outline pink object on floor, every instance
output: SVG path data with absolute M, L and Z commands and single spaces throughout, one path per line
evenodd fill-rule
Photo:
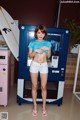
M 8 98 L 9 88 L 9 71 L 10 57 L 10 51 L 8 50 L 0 50 L 0 105 L 2 105 L 7 106 L 8 102 Z

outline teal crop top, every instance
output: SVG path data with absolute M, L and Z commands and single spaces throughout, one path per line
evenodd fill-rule
M 51 43 L 49 41 L 45 40 L 40 41 L 36 40 L 34 40 L 30 42 L 28 46 L 29 49 L 30 47 L 33 51 L 40 48 L 45 46 L 50 48 L 51 47 Z M 44 50 L 45 53 L 49 52 L 47 51 L 49 50 Z

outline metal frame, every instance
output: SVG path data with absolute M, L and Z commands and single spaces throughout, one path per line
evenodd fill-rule
M 76 91 L 77 83 L 78 78 L 77 80 L 78 76 L 79 69 L 80 57 L 80 47 L 79 50 L 77 60 L 76 70 L 75 74 L 74 83 L 73 89 L 73 93 L 80 101 L 80 92 L 78 92 Z
M 69 0 L 58 0 L 59 4 L 58 12 L 57 21 L 57 27 L 59 27 L 60 16 L 61 10 L 61 5 L 64 4 L 73 4 L 71 3 L 75 4 L 79 4 L 80 2 L 79 0 L 78 1 L 74 0 L 76 1 L 72 0 L 73 1 Z

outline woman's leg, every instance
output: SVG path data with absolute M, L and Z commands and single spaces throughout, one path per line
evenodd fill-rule
M 49 74 L 45 73 L 46 74 L 40 73 L 41 81 L 41 86 L 42 94 L 43 106 L 43 111 L 46 111 L 46 100 L 47 94 L 47 90 L 46 85 L 47 87 L 47 79 L 48 75 Z
M 33 110 L 36 111 L 37 111 L 36 99 L 37 95 L 37 83 L 38 79 L 37 81 L 38 77 L 38 73 L 30 73 L 31 77 L 32 87 L 32 93 L 33 105 Z

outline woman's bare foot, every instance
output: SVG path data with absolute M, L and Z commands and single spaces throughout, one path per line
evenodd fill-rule
M 37 105 L 34 105 L 32 112 L 32 115 L 35 116 L 37 115 Z
M 46 115 L 47 117 L 48 113 L 47 109 L 42 109 L 42 113 L 45 117 Z
M 37 116 L 37 110 L 34 110 L 33 108 L 32 114 L 33 116 Z

